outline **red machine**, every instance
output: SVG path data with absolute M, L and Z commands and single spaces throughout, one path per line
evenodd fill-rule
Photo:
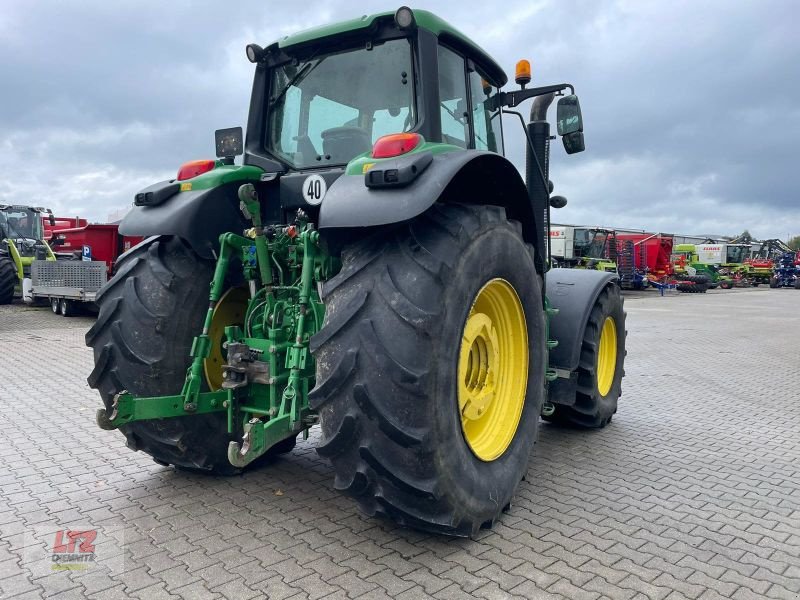
M 636 270 L 643 273 L 647 273 L 650 278 L 660 280 L 672 274 L 673 270 L 670 260 L 673 246 L 673 239 L 670 235 L 646 233 L 631 233 L 617 232 L 618 243 L 623 246 L 626 241 L 633 241 L 633 257 Z
M 109 276 L 113 273 L 114 266 L 117 259 L 121 254 L 140 242 L 142 237 L 130 237 L 119 235 L 117 224 L 89 224 L 86 219 L 55 217 L 56 224 L 52 225 L 46 219 L 45 235 L 54 252 L 60 257 L 81 259 L 83 247 L 89 246 L 92 260 L 102 261 L 106 263 Z
M 86 226 L 89 222 L 85 219 L 77 217 L 54 217 L 54 224 L 51 224 L 49 216 L 43 216 L 42 221 L 45 234 L 43 239 L 49 243 L 53 236 L 54 231 L 58 230 L 82 227 Z

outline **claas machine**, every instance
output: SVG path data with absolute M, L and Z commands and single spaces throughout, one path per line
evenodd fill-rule
M 25 280 L 30 280 L 32 263 L 38 260 L 55 261 L 56 257 L 46 241 L 42 221 L 44 216 L 48 221 L 54 219 L 52 212 L 46 208 L 21 205 L 0 205 L 0 304 L 8 304 L 12 302 L 15 294 L 22 295 Z
M 550 196 L 548 106 L 559 96 L 556 130 L 569 154 L 584 150 L 581 108 L 570 83 L 532 87 L 529 63 L 520 62 L 512 90 L 501 66 L 469 38 L 430 12 L 402 8 L 296 33 L 264 47 L 250 43 L 245 51 L 255 70 L 246 135 L 236 128 L 216 132 L 217 159 L 185 163 L 174 177 L 136 193 L 134 210 L 121 222 L 121 233 L 149 238 L 120 258 L 114 278 L 98 293 L 99 317 L 85 338 L 95 357 L 88 383 L 99 391 L 105 405 L 96 416 L 102 428 L 121 430 L 129 447 L 149 454 L 160 464 L 219 474 L 233 474 L 293 448 L 296 438 L 319 424 L 317 452 L 331 462 L 335 488 L 351 495 L 366 512 L 431 532 L 467 537 L 490 525 L 509 507 L 514 491 L 527 469 L 541 419 L 586 427 L 605 427 L 618 408 L 625 353 L 625 314 L 614 275 L 597 271 L 548 269 L 547 232 L 551 205 L 562 206 L 566 199 Z M 526 180 L 503 154 L 503 136 L 512 133 L 525 137 L 527 148 Z M 528 119 L 515 109 L 531 98 Z

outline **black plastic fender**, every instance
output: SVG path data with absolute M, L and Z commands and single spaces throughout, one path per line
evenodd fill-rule
M 220 233 L 229 232 L 241 232 L 249 226 L 239 209 L 238 190 L 243 181 L 235 181 L 209 189 L 193 191 L 178 192 L 153 206 L 134 206 L 119 225 L 120 234 L 134 236 L 174 235 L 185 239 L 199 255 L 205 258 L 213 258 L 218 249 Z
M 592 270 L 555 268 L 548 271 L 545 276 L 547 295 L 551 307 L 558 309 L 558 313 L 551 317 L 549 325 L 549 338 L 558 341 L 558 345 L 549 352 L 549 366 L 556 370 L 557 378 L 549 384 L 549 401 L 556 404 L 574 404 L 575 397 L 576 375 L 584 332 L 591 311 L 599 295 L 608 285 L 616 285 L 618 278 L 616 274 Z
M 531 243 L 541 234 L 536 226 L 524 181 L 513 164 L 500 154 L 475 150 L 465 150 L 435 154 L 432 161 L 416 179 L 406 185 L 391 187 L 367 187 L 364 175 L 343 175 L 330 187 L 321 204 L 319 222 L 319 229 L 370 227 L 407 221 L 423 213 L 438 200 L 474 204 L 487 204 L 505 207 L 509 218 L 522 222 L 524 239 Z M 402 167 L 402 158 L 397 158 L 398 166 Z

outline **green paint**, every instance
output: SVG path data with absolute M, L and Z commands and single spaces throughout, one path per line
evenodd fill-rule
M 270 228 L 269 237 L 262 227 L 260 201 L 251 183 L 240 186 L 239 197 L 253 222 L 250 238 L 226 232 L 220 236 L 220 249 L 209 294 L 209 306 L 202 330 L 195 338 L 191 350 L 192 360 L 180 395 L 139 398 L 126 394 L 118 395 L 112 414 L 98 414 L 98 422 L 107 429 L 136 421 L 169 418 L 214 412 L 226 412 L 228 433 L 235 439 L 228 448 L 228 458 L 232 465 L 242 467 L 259 457 L 277 442 L 306 431 L 317 420 L 308 407 L 308 393 L 315 383 L 315 365 L 308 348 L 311 337 L 321 327 L 324 317 L 324 307 L 317 293 L 317 283 L 330 278 L 338 268 L 338 263 L 320 248 L 319 232 L 301 215 L 292 225 Z M 210 353 L 212 341 L 209 335 L 216 306 L 225 292 L 232 265 L 241 265 L 243 280 L 254 285 L 257 292 L 249 299 L 243 326 L 225 326 L 225 342 L 228 353 L 223 389 L 202 393 L 205 381 L 204 362 Z
M 454 43 L 465 49 L 472 57 L 489 71 L 487 74 L 494 79 L 497 87 L 501 87 L 507 83 L 507 78 L 501 66 L 495 62 L 488 53 L 459 30 L 431 12 L 424 10 L 413 10 L 417 27 L 425 29 L 442 38 L 444 42 Z M 285 49 L 301 44 L 314 43 L 323 43 L 346 34 L 350 34 L 362 32 L 366 33 L 375 26 L 377 20 L 393 19 L 394 11 L 386 11 L 309 29 L 287 36 L 277 41 L 278 48 Z
M 183 184 L 191 184 L 191 191 L 210 189 L 227 183 L 239 181 L 258 181 L 264 171 L 258 167 L 247 165 L 226 165 L 217 160 L 215 168 L 207 172 L 181 182 Z

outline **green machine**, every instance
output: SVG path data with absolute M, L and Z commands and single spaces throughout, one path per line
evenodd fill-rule
M 585 149 L 579 101 L 569 83 L 530 88 L 530 66 L 519 62 L 514 90 L 503 91 L 507 78 L 502 68 L 471 40 L 432 13 L 402 8 L 290 35 L 264 48 L 252 43 L 245 50 L 255 72 L 246 136 L 239 127 L 216 132 L 217 159 L 183 164 L 176 178 L 142 189 L 119 231 L 148 238 L 119 259 L 115 277 L 98 293 L 99 317 L 86 337 L 96 363 L 88 380 L 105 402 L 96 417 L 101 428 L 121 430 L 129 447 L 149 454 L 161 465 L 228 475 L 292 450 L 297 437 L 319 423 L 316 451 L 331 462 L 335 487 L 354 497 L 365 512 L 428 531 L 467 537 L 492 524 L 507 507 L 527 468 L 541 418 L 582 427 L 605 427 L 616 412 L 625 357 L 625 317 L 615 275 L 598 271 L 549 269 L 547 232 L 551 207 L 564 206 L 566 199 L 550 195 L 548 107 L 557 96 L 557 130 L 569 155 Z M 503 115 L 527 140 L 526 181 L 503 154 Z M 533 98 L 529 119 L 513 109 Z
M 31 266 L 34 260 L 56 260 L 53 251 L 44 239 L 42 217 L 46 214 L 53 223 L 55 218 L 49 209 L 19 205 L 0 205 L 0 304 L 12 303 L 15 291 L 22 296 L 25 279 L 30 279 Z

